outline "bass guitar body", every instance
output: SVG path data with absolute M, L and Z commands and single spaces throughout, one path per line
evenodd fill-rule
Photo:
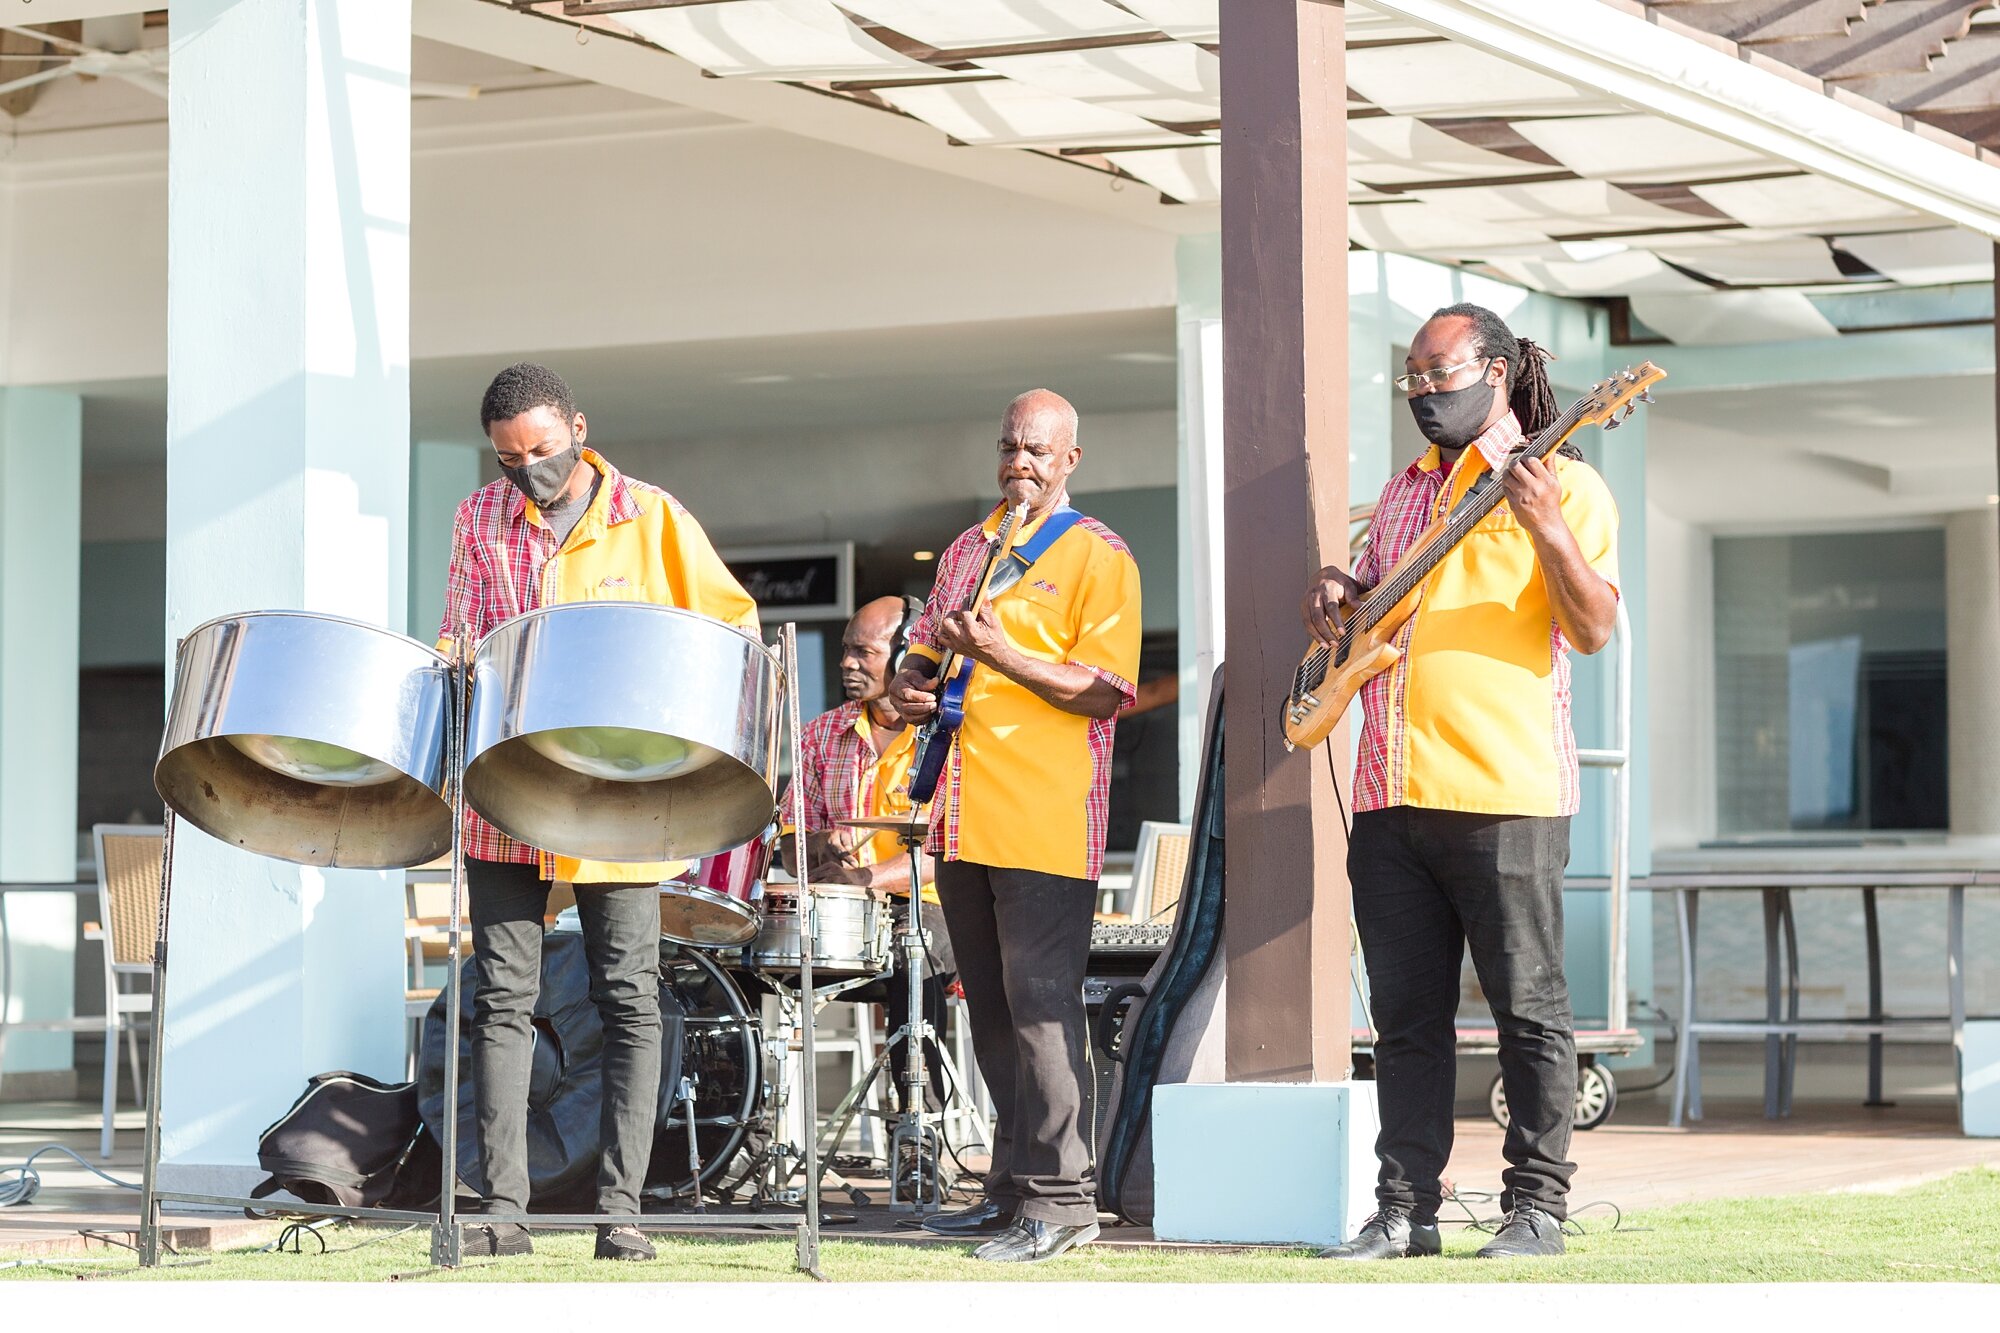
M 1283 727 L 1286 743 L 1292 748 L 1309 748 L 1320 744 L 1333 731 L 1354 699 L 1369 680 L 1393 667 L 1403 654 L 1393 641 L 1414 612 L 1421 595 L 1413 594 L 1381 620 L 1355 636 L 1346 658 L 1328 668 L 1325 678 L 1315 687 L 1299 686 L 1287 702 Z
M 949 680 L 939 694 L 937 710 L 919 733 L 915 746 L 917 758 L 908 783 L 909 796 L 915 805 L 923 806 L 933 799 L 952 750 L 957 733 L 965 718 L 965 702 L 971 676 L 969 672 L 960 671 Z

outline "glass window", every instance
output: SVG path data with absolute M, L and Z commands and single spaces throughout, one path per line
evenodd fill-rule
M 1725 835 L 1824 830 L 1921 830 L 1947 827 L 1945 541 L 1941 529 L 1717 538 L 1714 545 L 1718 830 Z

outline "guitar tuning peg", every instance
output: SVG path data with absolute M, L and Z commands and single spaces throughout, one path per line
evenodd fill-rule
M 1636 410 L 1636 404 L 1628 402 L 1620 419 L 1622 421 L 1630 418 Z
M 1607 431 L 1615 429 L 1622 424 L 1622 420 L 1614 416 L 1606 418 L 1602 424 L 1602 429 Z
M 1655 401 L 1650 396 L 1650 390 L 1640 392 L 1636 401 L 1650 405 Z

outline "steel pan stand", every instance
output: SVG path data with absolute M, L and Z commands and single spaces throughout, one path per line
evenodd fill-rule
M 922 922 L 923 905 L 921 855 L 927 832 L 914 811 L 909 825 L 896 833 L 911 862 L 909 909 L 897 946 L 903 953 L 907 1002 L 905 1026 L 885 1042 L 885 1052 L 899 1040 L 904 1042 L 903 1084 L 904 1098 L 889 1138 L 890 1211 L 923 1214 L 941 1211 L 945 1207 L 943 1107 L 935 1117 L 927 1110 L 929 1093 L 925 1043 L 938 1037 L 923 1010 L 922 995 L 928 972 L 928 940 Z M 915 1165 L 906 1195 L 902 1165 L 907 1156 Z M 924 1172 L 927 1149 L 932 1166 L 927 1179 Z

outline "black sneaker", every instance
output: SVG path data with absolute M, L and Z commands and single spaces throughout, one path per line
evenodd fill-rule
M 1526 1204 L 1516 1206 L 1507 1213 L 1493 1240 L 1476 1253 L 1479 1258 L 1544 1257 L 1564 1254 L 1566 1250 L 1561 1221 L 1542 1209 Z
M 507 1257 L 533 1254 L 532 1239 L 527 1229 L 520 1224 L 475 1222 L 464 1224 L 461 1230 L 461 1248 L 464 1255 L 471 1257 Z
M 1369 1216 L 1351 1240 L 1320 1252 L 1320 1258 L 1357 1261 L 1435 1256 L 1441 1253 L 1441 1235 L 1436 1224 L 1421 1225 L 1413 1223 L 1408 1214 L 1392 1209 L 1382 1209 Z
M 656 1258 L 656 1250 L 636 1226 L 626 1225 L 598 1226 L 594 1257 L 601 1260 L 627 1261 L 650 1261 Z

